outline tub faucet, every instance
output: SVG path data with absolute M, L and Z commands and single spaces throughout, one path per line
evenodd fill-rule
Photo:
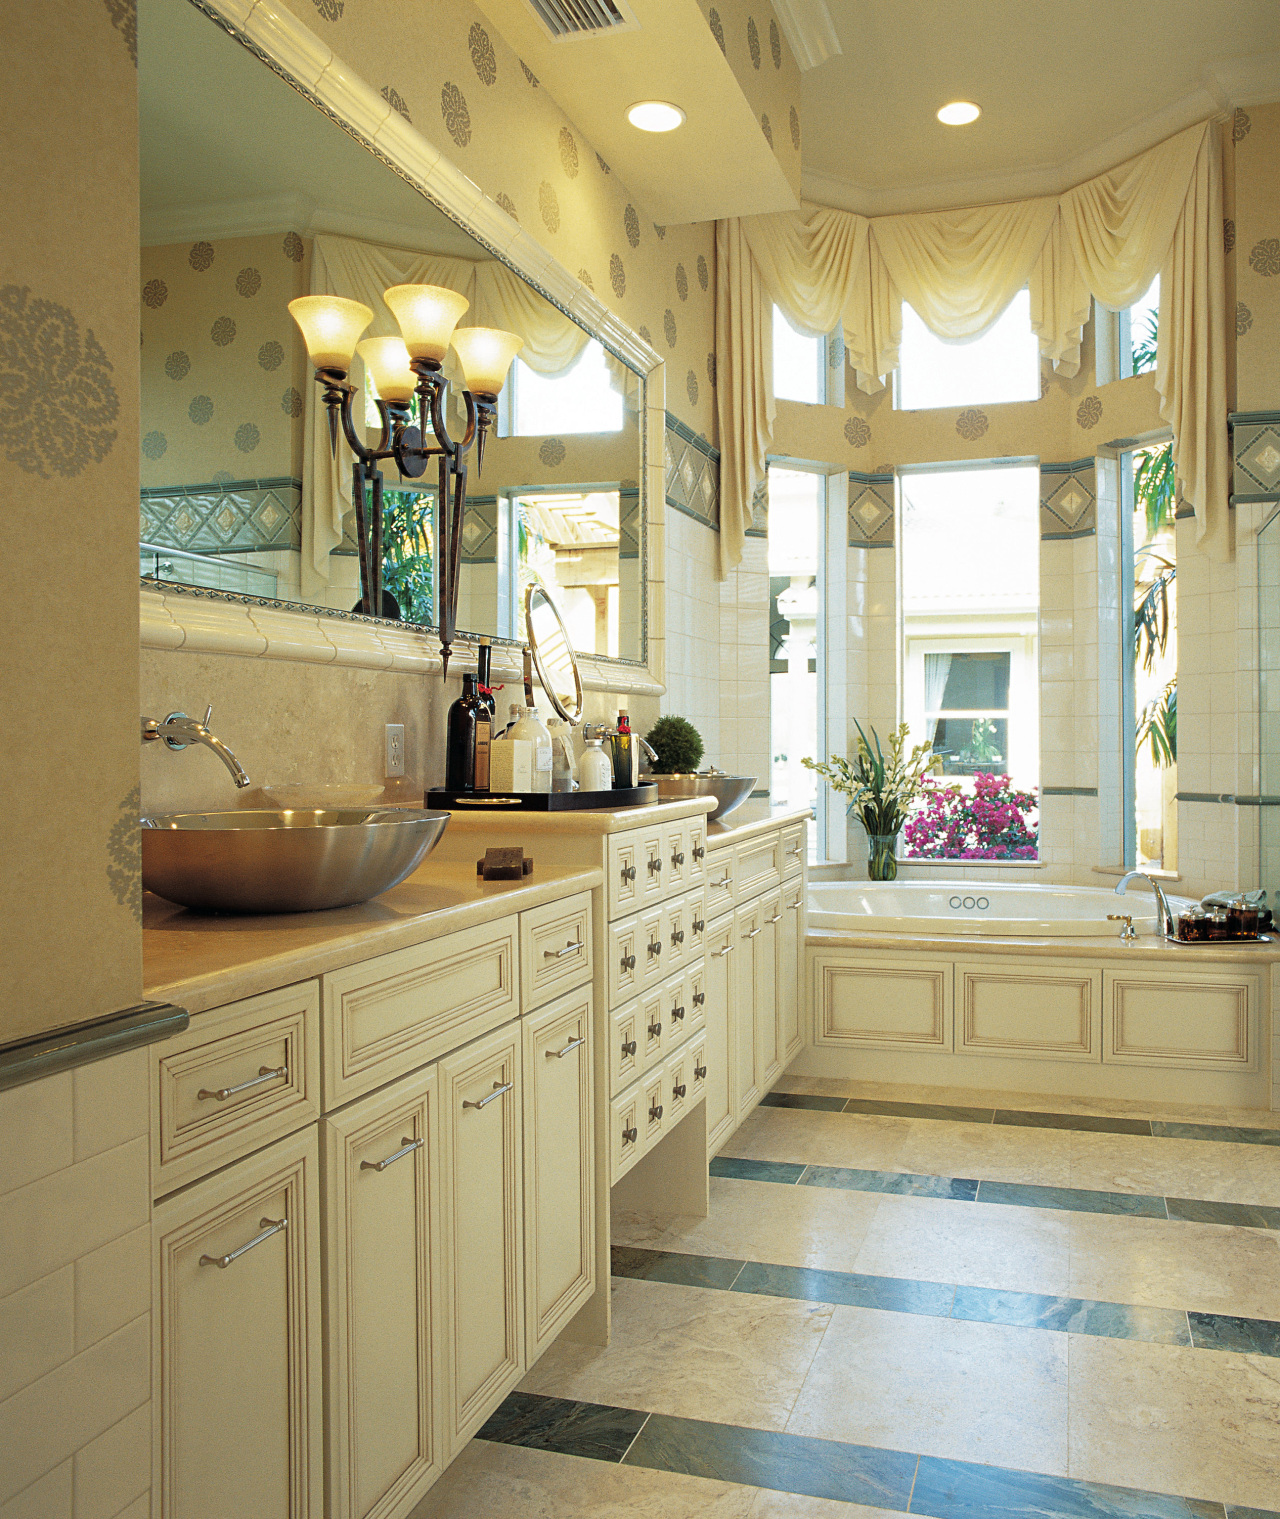
M 1120 879 L 1115 888 L 1115 894 L 1125 895 L 1128 884 L 1135 879 L 1142 879 L 1150 885 L 1154 893 L 1163 924 L 1163 931 L 1167 937 L 1176 937 L 1176 926 L 1165 894 L 1158 880 L 1145 872 L 1134 870 L 1128 872 Z
M 248 787 L 251 781 L 228 746 L 208 729 L 213 707 L 208 706 L 202 723 L 180 711 L 170 713 L 162 723 L 153 718 L 141 718 L 141 741 L 148 742 L 163 739 L 168 748 L 178 751 L 195 742 L 209 748 L 226 766 L 238 788 Z

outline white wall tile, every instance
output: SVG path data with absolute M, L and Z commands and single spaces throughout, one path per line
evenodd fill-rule
M 74 1266 L 68 1265 L 0 1300 L 0 1400 L 5 1399 L 69 1359 L 74 1353 Z
M 74 1458 L 74 1519 L 115 1519 L 124 1509 L 150 1490 L 151 1408 L 147 1401 L 77 1452 Z
M 74 1134 L 72 1112 L 72 1072 L 67 1072 L 0 1092 L 0 1194 L 19 1188 L 70 1165 L 74 1157 Z

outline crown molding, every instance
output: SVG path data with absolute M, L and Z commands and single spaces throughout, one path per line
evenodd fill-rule
M 842 54 L 842 48 L 826 0 L 773 0 L 773 8 L 788 44 L 801 72 L 806 72 L 831 58 Z

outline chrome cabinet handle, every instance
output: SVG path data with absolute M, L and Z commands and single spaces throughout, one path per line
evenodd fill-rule
M 734 951 L 736 947 L 732 942 L 725 944 L 723 948 L 714 952 L 717 957 L 722 957 Z
M 698 919 L 691 922 L 691 929 L 694 934 L 701 934 L 705 929 L 705 920 Z
M 796 845 L 786 851 L 789 857 L 798 858 L 802 855 L 802 846 Z
M 780 911 L 766 921 L 766 924 L 775 924 L 781 921 L 781 913 Z
M 366 1169 L 381 1173 L 396 1161 L 420 1148 L 424 1142 L 424 1138 L 411 1139 L 406 1137 L 401 1140 L 401 1148 L 385 1158 L 377 1162 L 365 1160 L 361 1162 L 360 1170 Z
M 801 900 L 797 899 L 794 903 L 787 904 L 788 910 L 795 911 L 799 911 L 803 905 Z
M 632 1057 L 636 1055 L 638 1046 L 636 1039 L 622 1042 L 621 1050 L 623 1058 Z
M 750 930 L 744 933 L 743 937 L 747 939 L 753 939 L 762 932 L 762 926 L 752 930 Z
M 635 1143 L 638 1138 L 638 1130 L 636 1127 L 624 1128 L 622 1131 L 622 1138 L 625 1143 Z
M 683 852 L 676 851 L 671 857 L 673 868 L 677 868 L 683 865 L 685 861 L 685 856 Z
M 705 1004 L 705 992 L 695 992 L 692 999 L 695 1006 L 701 1006 Z
M 726 872 L 722 879 L 711 883 L 714 887 L 721 888 L 728 888 L 732 882 L 732 878 L 731 873 Z
M 685 1009 L 682 1005 L 678 1007 L 673 1007 L 671 1011 L 671 1017 L 673 1021 L 682 1021 L 685 1016 Z
M 656 1103 L 651 1105 L 649 1112 L 649 1117 L 652 1121 L 657 1122 L 661 1120 L 663 1113 L 663 1105 Z
M 682 1099 L 686 1096 L 687 1086 L 684 1084 L 677 1085 L 673 1084 L 672 1091 L 673 1101 Z
M 648 1032 L 651 1037 L 656 1038 L 660 1038 L 662 1031 L 662 1026 L 661 1022 L 657 1022 L 648 1024 Z
M 621 867 L 621 875 L 623 882 L 632 882 L 636 879 L 637 871 L 635 865 L 628 865 Z
M 547 1050 L 545 1054 L 547 1059 L 555 1058 L 562 1059 L 574 1050 L 584 1045 L 586 1040 L 584 1035 L 573 1040 L 560 1050 Z
M 279 1078 L 287 1079 L 289 1073 L 287 1064 L 277 1068 L 260 1067 L 258 1075 L 237 1085 L 216 1090 L 202 1089 L 197 1094 L 198 1100 L 213 1099 L 221 1102 L 232 1096 L 253 1088 L 271 1080 Z
M 705 1079 L 707 1072 L 707 1067 L 704 1063 L 703 1065 L 695 1065 L 694 1072 L 695 1078 L 699 1080 Z
M 584 942 L 580 940 L 568 943 L 564 948 L 556 951 L 543 951 L 543 957 L 559 959 L 579 951 L 585 948 Z
M 671 939 L 673 947 L 677 947 L 684 943 L 685 937 L 683 930 L 672 930 Z
M 662 861 L 660 857 L 650 857 L 647 862 L 649 874 L 660 873 L 662 869 Z
M 287 1217 L 274 1221 L 268 1218 L 262 1218 L 259 1225 L 262 1232 L 240 1247 L 224 1256 L 216 1257 L 207 1254 L 200 1256 L 199 1265 L 212 1265 L 224 1270 L 235 1261 L 274 1235 L 285 1230 L 288 1225 Z
M 633 954 L 621 956 L 621 968 L 623 972 L 635 969 L 636 963 L 636 956 Z
M 492 1093 L 477 1101 L 465 1100 L 461 1103 L 464 1109 L 468 1108 L 481 1109 L 504 1094 L 512 1090 L 515 1082 L 500 1083 L 495 1081 Z
M 662 949 L 661 941 L 651 941 L 647 947 L 650 958 L 661 955 Z

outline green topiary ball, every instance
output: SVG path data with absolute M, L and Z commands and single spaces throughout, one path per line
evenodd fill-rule
M 704 753 L 703 741 L 696 728 L 684 718 L 668 714 L 657 721 L 645 737 L 659 758 L 651 763 L 653 771 L 659 774 L 690 773 L 697 770 Z

